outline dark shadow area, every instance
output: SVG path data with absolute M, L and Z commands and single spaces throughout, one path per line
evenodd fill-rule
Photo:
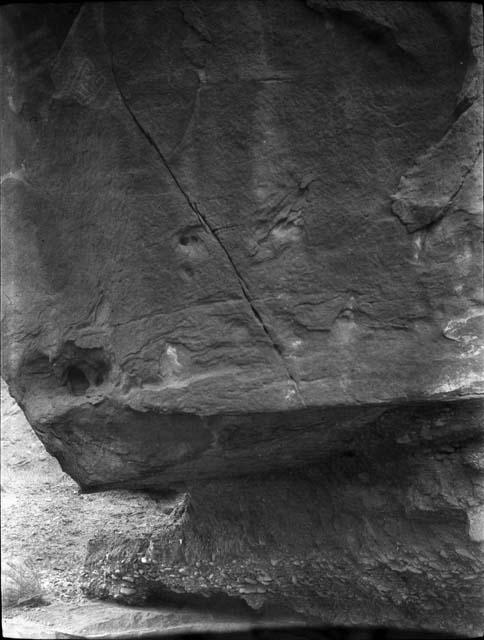
M 175 633 L 170 635 L 154 633 L 146 633 L 136 638 L 153 638 L 193 640 L 454 640 L 464 636 L 459 636 L 434 632 L 416 631 L 410 631 L 382 628 L 316 627 L 307 628 L 293 626 L 268 629 L 256 628 L 244 631 L 232 631 L 189 633 Z M 121 636 L 127 639 L 136 636 Z
M 241 616 L 244 620 L 257 618 L 257 614 L 250 608 L 243 599 L 235 597 L 222 593 L 205 596 L 200 594 L 178 593 L 161 588 L 155 592 L 153 590 L 146 605 L 153 606 L 161 604 L 174 606 L 179 609 L 193 611 L 199 610 L 204 612 L 209 611 L 219 615 Z
M 85 394 L 90 385 L 88 380 L 82 370 L 75 366 L 71 366 L 67 371 L 66 376 L 66 383 L 70 392 L 74 395 L 80 396 Z

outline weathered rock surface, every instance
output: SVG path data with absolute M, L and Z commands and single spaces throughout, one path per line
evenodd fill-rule
M 3 371 L 9 387 L 44 444 L 84 489 L 119 487 L 188 491 L 184 516 L 154 533 L 155 571 L 135 592 L 141 599 L 159 583 L 172 590 L 239 593 L 252 603 L 290 601 L 307 615 L 458 630 L 468 634 L 482 627 L 479 504 L 482 473 L 478 398 L 483 392 L 481 252 L 482 200 L 482 10 L 473 4 L 297 0 L 235 3 L 169 0 L 165 2 L 67 5 L 60 13 L 16 6 L 3 10 L 5 61 L 3 89 Z M 206 563 L 213 552 L 220 571 L 233 557 L 242 574 L 173 581 L 162 571 Z M 279 548 L 284 550 L 281 574 L 265 568 L 274 587 L 241 593 L 240 581 Z M 86 588 L 95 595 L 118 596 L 114 586 L 91 574 Z M 88 559 L 88 573 L 99 564 L 112 543 L 105 537 Z M 125 541 L 134 559 L 145 544 Z M 172 556 L 179 538 L 184 557 Z M 342 605 L 342 592 L 353 595 Z
M 58 21 L 33 9 L 6 8 L 4 18 L 12 47 L 6 56 L 4 176 L 4 370 L 9 386 L 48 448 L 84 487 L 136 480 L 142 474 L 172 468 L 209 450 L 224 454 L 215 429 L 204 424 L 204 416 L 213 416 L 242 434 L 245 426 L 224 416 L 253 414 L 257 437 L 268 439 L 267 430 L 277 425 L 275 443 L 294 420 L 287 413 L 309 407 L 356 406 L 421 399 L 470 396 L 482 390 L 478 322 L 481 318 L 480 268 L 481 160 L 478 9 L 466 4 L 301 2 L 248 2 L 235 8 L 210 1 L 83 5 L 75 18 L 66 9 Z M 283 414 L 263 423 L 259 413 Z M 128 466 L 123 451 L 134 452 Z

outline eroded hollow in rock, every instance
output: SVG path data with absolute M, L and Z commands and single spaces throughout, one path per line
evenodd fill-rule
M 20 370 L 22 378 L 28 378 L 32 376 L 47 376 L 52 375 L 52 367 L 47 355 L 39 352 L 35 352 L 29 357 L 25 358 Z
M 84 373 L 81 369 L 76 366 L 72 366 L 68 368 L 66 375 L 66 384 L 70 392 L 76 395 L 82 395 L 86 392 L 90 385 L 89 381 Z
M 83 395 L 92 386 L 97 387 L 104 383 L 110 371 L 110 364 L 107 356 L 102 348 L 81 348 L 71 342 L 67 342 L 62 349 L 60 355 L 56 358 L 54 366 L 64 385 L 74 395 Z
M 206 595 L 173 591 L 161 586 L 158 588 L 153 588 L 150 593 L 145 603 L 149 605 L 158 605 L 161 603 L 173 605 L 176 607 L 187 607 L 193 610 L 198 610 L 202 611 L 207 610 L 224 614 L 230 614 L 239 615 L 246 618 L 254 616 L 254 611 L 250 607 L 242 598 L 234 596 L 230 596 L 222 592 Z
M 61 348 L 58 354 L 52 357 L 38 350 L 32 352 L 25 357 L 19 368 L 19 378 L 22 388 L 29 389 L 33 392 L 44 393 L 48 390 L 58 393 L 66 389 L 73 395 L 78 396 L 84 395 L 90 387 L 100 387 L 108 378 L 111 368 L 110 360 L 103 348 L 81 348 L 71 341 L 67 341 Z

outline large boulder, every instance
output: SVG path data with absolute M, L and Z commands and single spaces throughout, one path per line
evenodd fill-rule
M 482 114 L 482 10 L 475 4 L 280 0 L 243 2 L 168 0 L 164 2 L 64 5 L 62 10 L 15 5 L 4 8 L 3 157 L 3 376 L 42 442 L 83 489 L 126 488 L 187 491 L 199 508 L 190 511 L 190 563 L 204 544 L 224 547 L 221 566 L 234 554 L 262 563 L 243 540 L 235 552 L 231 541 L 244 528 L 277 548 L 274 531 L 280 528 L 283 548 L 301 537 L 293 553 L 309 577 L 305 551 L 325 540 L 316 573 L 326 572 L 323 582 L 301 590 L 299 609 L 323 617 L 333 607 L 342 614 L 341 595 L 327 599 L 328 555 L 336 552 L 341 593 L 354 583 L 354 619 L 447 626 L 468 633 L 483 620 L 471 590 L 479 573 L 480 511 L 479 398 L 483 393 L 481 340 Z M 405 588 L 392 582 L 400 570 L 379 556 L 381 513 L 390 519 L 389 540 L 401 541 L 416 571 L 438 573 L 410 579 Z M 362 548 L 374 554 L 376 594 L 360 564 L 346 565 Z M 277 594 L 292 594 L 302 578 L 284 568 L 284 578 L 271 575 Z M 352 514 L 326 528 L 328 494 L 336 508 Z M 86 588 L 97 595 L 115 593 L 93 577 Z M 230 575 L 220 588 L 231 596 L 238 578 Z M 357 528 L 365 540 L 353 548 L 348 538 Z M 270 589 L 263 592 L 244 593 L 258 606 Z M 449 570 L 436 551 L 450 553 Z M 176 541 L 179 524 L 166 525 Z M 460 477 L 457 498 L 450 484 Z
M 301 433 L 318 434 L 317 424 L 342 422 L 334 408 L 370 405 L 471 396 L 482 390 L 478 340 L 480 308 L 481 114 L 478 56 L 479 10 L 468 4 L 315 2 L 247 2 L 234 6 L 216 1 L 86 4 L 76 14 L 44 15 L 37 9 L 6 8 L 6 31 L 14 45 L 6 53 L 4 177 L 4 371 L 11 390 L 47 447 L 83 487 L 136 482 L 153 471 L 149 485 L 165 486 L 187 460 L 195 474 L 217 464 L 236 471 L 253 471 L 253 455 L 244 463 L 230 434 L 251 444 L 281 440 L 296 421 L 288 412 L 297 412 Z M 274 450 L 263 462 L 276 464 L 281 457 Z

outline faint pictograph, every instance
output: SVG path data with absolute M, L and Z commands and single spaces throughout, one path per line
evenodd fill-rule
M 98 70 L 93 62 L 88 58 L 78 56 L 67 67 L 60 62 L 56 62 L 53 67 L 51 73 L 52 78 L 57 90 L 54 97 L 58 99 L 70 99 L 74 100 L 83 106 L 91 105 L 101 94 L 106 82 L 104 74 Z

